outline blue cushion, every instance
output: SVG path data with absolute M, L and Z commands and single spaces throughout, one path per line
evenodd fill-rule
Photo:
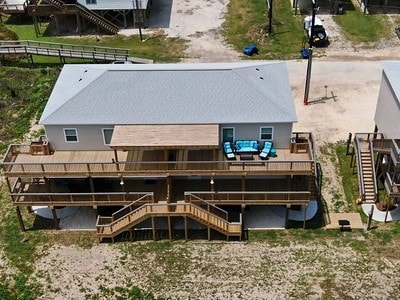
M 236 149 L 239 150 L 241 149 L 241 146 L 239 142 L 237 145 L 236 143 Z
M 262 152 L 258 155 L 262 158 L 266 158 L 268 155 L 268 153 L 264 152 Z
M 235 158 L 235 155 L 231 152 L 232 153 L 227 153 L 227 158 Z

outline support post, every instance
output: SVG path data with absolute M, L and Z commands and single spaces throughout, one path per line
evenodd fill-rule
M 370 230 L 371 226 L 372 218 L 374 209 L 374 205 L 371 205 L 371 209 L 368 214 L 367 229 L 368 230 Z
M 26 231 L 26 228 L 25 228 L 21 212 L 19 206 L 16 206 L 16 211 L 20 227 L 22 231 Z
M 51 207 L 51 210 L 53 218 L 54 227 L 58 230 L 60 229 L 57 215 L 56 210 L 54 207 Z
M 269 20 L 268 33 L 271 34 L 272 32 L 272 14 L 273 4 L 273 0 L 267 0 L 268 4 L 269 2 L 268 9 L 268 16 Z
M 155 242 L 156 238 L 156 230 L 155 217 L 152 216 L 151 218 L 152 226 L 152 233 L 153 239 Z
M 352 138 L 352 133 L 349 133 L 346 147 L 346 155 L 349 155 L 349 150 Z
M 171 218 L 170 216 L 166 217 L 168 218 L 168 229 L 169 239 L 171 242 L 172 238 L 172 231 L 171 222 Z
M 184 216 L 184 226 L 185 236 L 185 240 L 188 240 L 188 225 L 187 218 L 188 217 Z
M 289 219 L 289 211 L 290 205 L 286 205 L 285 214 L 285 229 L 289 228 L 288 227 Z
M 304 209 L 304 218 L 303 225 L 303 229 L 306 229 L 306 223 L 307 209 L 308 205 L 306 205 Z

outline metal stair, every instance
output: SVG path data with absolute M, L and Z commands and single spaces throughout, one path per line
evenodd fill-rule
M 100 27 L 106 31 L 113 34 L 117 34 L 119 30 L 119 29 L 116 25 L 95 12 L 88 9 L 84 6 L 78 3 L 75 3 L 74 6 L 76 7 L 78 15 L 89 21 L 94 24 Z M 45 0 L 47 3 L 60 10 L 60 11 L 64 11 L 65 9 L 65 2 L 64 2 L 60 0 Z M 37 4 L 39 3 L 41 2 L 37 2 Z
M 127 211 L 127 213 L 121 216 L 116 219 L 112 217 L 98 217 L 96 227 L 100 242 L 105 238 L 113 238 L 150 217 L 155 216 L 161 217 L 170 216 L 185 216 L 197 221 L 227 236 L 241 236 L 242 232 L 242 226 L 241 222 L 230 222 L 214 214 L 199 207 L 192 203 L 188 203 L 176 203 L 172 204 L 160 203 L 147 203 L 132 211 Z

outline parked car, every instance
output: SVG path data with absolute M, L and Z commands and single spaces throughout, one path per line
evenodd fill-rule
M 313 42 L 313 46 L 318 47 L 325 47 L 329 45 L 329 41 L 328 34 L 323 26 L 322 21 L 317 17 L 315 17 L 314 26 Z M 310 38 L 311 34 L 312 20 L 312 16 L 308 16 L 304 18 L 304 29 L 306 30 L 308 38 Z

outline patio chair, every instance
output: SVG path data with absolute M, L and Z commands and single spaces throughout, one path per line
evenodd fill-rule
M 235 159 L 235 154 L 234 154 L 232 149 L 231 144 L 230 142 L 226 142 L 222 144 L 224 145 L 223 146 L 224 152 L 225 154 L 228 159 Z
M 263 148 L 259 154 L 260 158 L 263 159 L 268 159 L 268 157 L 270 154 L 272 147 L 272 142 L 265 142 Z

